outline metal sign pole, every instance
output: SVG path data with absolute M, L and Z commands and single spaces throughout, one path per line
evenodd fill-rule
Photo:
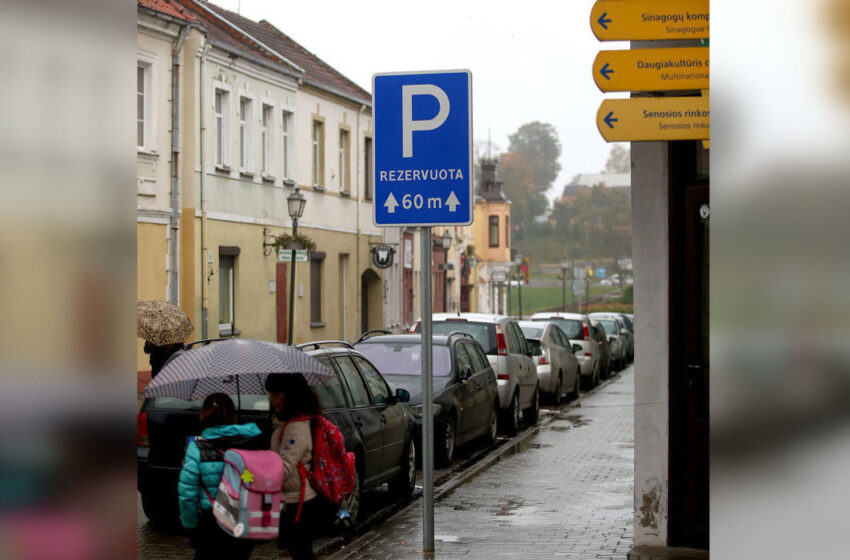
M 420 227 L 422 264 L 421 269 L 421 320 L 422 372 L 422 448 L 423 452 L 422 463 L 423 489 L 423 552 L 434 552 L 434 470 L 433 455 L 434 439 L 432 367 L 432 262 L 431 251 L 432 253 L 431 227 Z

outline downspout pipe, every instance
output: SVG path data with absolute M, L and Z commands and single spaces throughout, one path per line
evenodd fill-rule
M 180 215 L 178 173 L 180 147 L 179 124 L 180 91 L 179 86 L 182 49 L 187 38 L 189 30 L 188 26 L 183 26 L 179 34 L 175 48 L 172 54 L 172 92 L 171 107 L 172 111 L 171 158 L 171 208 L 169 246 L 169 292 L 168 297 L 171 304 L 179 305 L 179 247 L 178 240 L 180 227 L 179 222 Z
M 363 324 L 362 315 L 369 312 L 362 308 L 362 290 L 363 288 L 361 280 L 361 252 L 360 248 L 361 236 L 360 211 L 361 203 L 361 193 L 359 187 L 356 197 L 356 235 L 355 258 L 355 309 L 359 309 L 360 326 Z M 368 107 L 362 104 L 357 114 L 356 133 L 356 140 L 357 144 L 356 157 L 356 176 L 359 182 L 360 161 L 362 157 L 360 152 L 361 142 L 360 126 L 362 113 Z M 355 325 L 355 328 L 359 330 L 359 326 Z M 345 318 L 346 314 L 344 309 L 343 313 Z
M 202 314 L 201 327 L 201 338 L 205 340 L 209 338 L 208 333 L 208 283 L 212 267 L 212 263 L 208 261 L 207 234 L 205 204 L 205 182 L 206 172 L 204 139 L 206 134 L 205 121 L 205 90 L 206 86 L 205 77 L 205 60 L 211 44 L 205 40 L 200 57 L 199 80 L 199 132 L 198 136 L 200 169 L 199 186 L 199 203 L 201 218 L 200 226 L 201 234 L 200 247 L 201 253 L 200 264 L 201 272 L 200 277 Z

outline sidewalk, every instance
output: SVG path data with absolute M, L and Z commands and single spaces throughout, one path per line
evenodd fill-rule
M 335 560 L 438 558 L 442 559 L 469 558 L 491 559 L 498 558 L 626 558 L 633 541 L 633 422 L 634 378 L 632 366 L 592 393 L 580 398 L 577 407 L 567 406 L 541 421 L 539 432 L 529 437 L 465 482 L 436 498 L 434 516 L 436 553 L 422 554 L 422 506 L 419 500 L 329 558 Z

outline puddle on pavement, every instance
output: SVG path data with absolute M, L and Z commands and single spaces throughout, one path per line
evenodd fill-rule
M 461 540 L 459 536 L 451 535 L 434 535 L 434 540 L 445 543 L 457 543 Z

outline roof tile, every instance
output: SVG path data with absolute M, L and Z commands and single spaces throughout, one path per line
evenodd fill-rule
M 196 21 L 196 18 L 181 5 L 179 3 L 168 0 L 137 0 L 138 5 L 182 20 L 192 22 Z

